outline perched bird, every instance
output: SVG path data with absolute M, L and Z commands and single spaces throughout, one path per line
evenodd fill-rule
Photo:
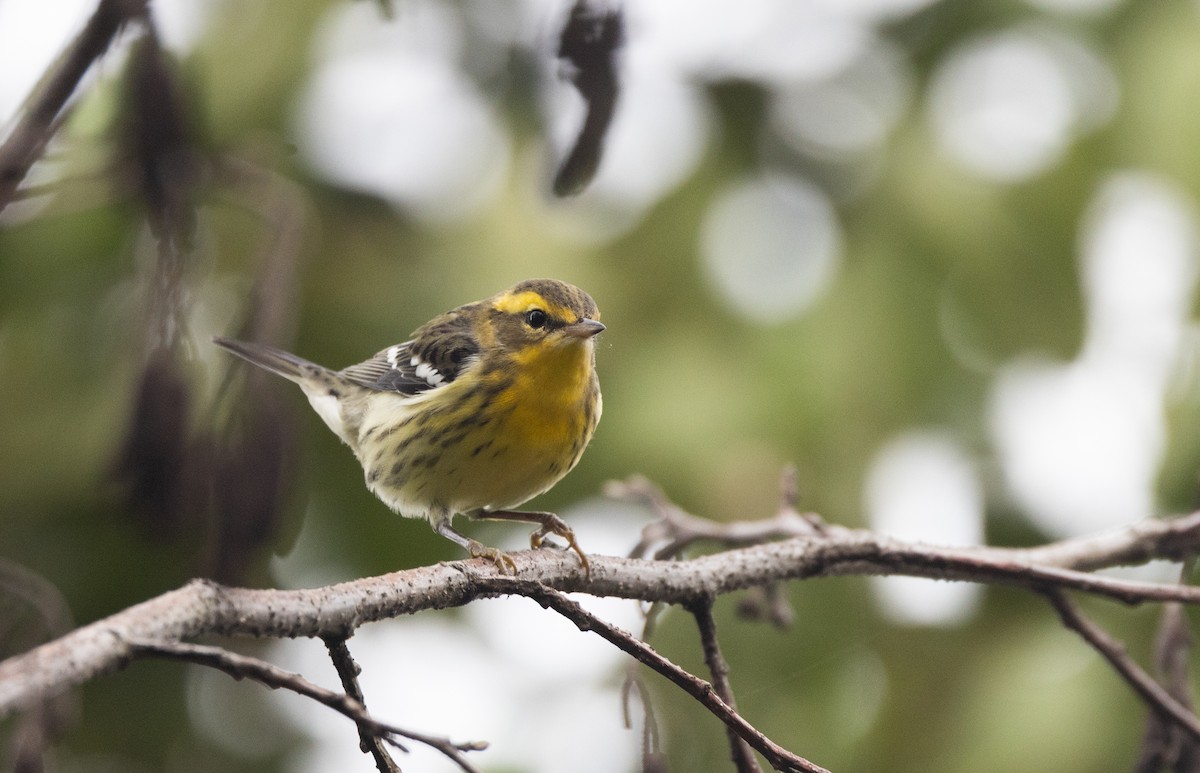
M 487 557 L 503 571 L 516 569 L 511 556 L 463 535 L 452 527 L 453 515 L 540 524 L 530 539 L 535 549 L 549 533 L 565 538 L 587 571 L 588 561 L 569 526 L 553 513 L 512 510 L 553 486 L 577 464 L 601 417 L 602 401 L 594 361 L 594 337 L 605 329 L 594 301 L 585 291 L 553 279 L 526 280 L 488 299 L 458 307 L 427 322 L 413 333 L 411 340 L 387 348 L 363 362 L 336 372 L 270 346 L 216 337 L 213 342 L 252 363 L 298 383 L 321 418 L 353 450 L 364 469 L 367 486 L 392 509 L 404 516 L 427 518 L 435 531 L 466 549 L 472 557 Z

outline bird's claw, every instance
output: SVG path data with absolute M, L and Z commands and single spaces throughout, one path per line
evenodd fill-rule
M 581 548 L 576 540 L 574 532 L 562 519 L 555 515 L 549 514 L 539 530 L 533 533 L 530 538 L 531 548 L 536 549 L 542 547 L 545 537 L 551 534 L 561 537 L 567 541 L 569 548 L 575 552 L 578 556 L 586 577 L 590 577 L 590 564 L 587 556 Z
M 472 558 L 483 558 L 491 560 L 501 574 L 517 575 L 517 569 L 514 559 L 507 553 L 496 548 L 485 545 L 472 539 L 468 545 L 468 552 Z

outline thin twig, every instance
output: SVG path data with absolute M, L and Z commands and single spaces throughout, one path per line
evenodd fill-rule
M 366 709 L 365 698 L 357 679 L 361 669 L 350 654 L 345 637 L 326 637 L 324 641 L 332 662 L 337 672 L 346 695 Z M 361 751 L 371 754 L 380 773 L 401 773 L 400 768 L 384 746 L 382 737 L 366 724 L 358 723 Z
M 642 707 L 643 713 L 642 743 L 642 773 L 656 773 L 667 770 L 666 759 L 662 747 L 659 728 L 651 697 L 636 670 L 636 663 L 631 662 L 631 666 L 622 685 L 621 692 L 621 702 L 624 724 L 627 729 L 633 729 L 632 705 L 633 697 L 635 693 Z
M 1117 672 L 1152 709 L 1168 718 L 1195 739 L 1200 739 L 1200 718 L 1180 703 L 1129 656 L 1122 644 L 1085 616 L 1075 603 L 1071 601 L 1060 588 L 1044 588 L 1040 591 L 1049 601 L 1066 627 L 1076 632 L 1109 662 Z
M 1200 510 L 1190 514 L 1171 518 L 1150 518 L 1102 533 L 1067 539 L 1035 547 L 1010 549 L 1014 559 L 1036 565 L 1066 567 L 1081 571 L 1091 571 L 1108 567 L 1138 565 L 1154 560 L 1184 561 L 1200 552 Z
M 780 513 L 794 513 L 809 524 L 816 533 L 826 533 L 831 527 L 819 515 L 813 512 L 803 512 L 799 511 L 800 493 L 798 471 L 794 465 L 788 463 L 781 472 L 779 485 L 780 493 Z
M 790 496 L 795 496 L 794 490 L 789 495 L 786 474 L 782 494 L 785 504 L 776 516 L 769 519 L 749 521 L 717 522 L 690 514 L 671 501 L 657 485 L 640 475 L 634 475 L 623 481 L 609 481 L 603 490 L 607 497 L 647 507 L 660 518 L 643 528 L 641 539 L 629 554 L 633 558 L 650 557 L 657 559 L 678 558 L 684 550 L 698 542 L 709 541 L 727 547 L 734 547 L 759 544 L 769 540 L 819 535 L 831 529 L 815 514 L 802 514 L 786 504 Z M 652 551 L 657 543 L 664 543 Z
M 666 756 L 662 749 L 661 738 L 652 697 L 641 678 L 637 660 L 630 660 L 622 687 L 621 698 L 626 728 L 632 728 L 630 709 L 632 694 L 635 690 L 643 708 L 644 718 L 642 738 L 642 773 L 657 773 L 667 770 Z M 638 604 L 642 614 L 642 629 L 640 640 L 648 644 L 655 626 L 666 606 L 660 603 Z
M 810 773 L 828 773 L 825 769 L 778 745 L 750 724 L 716 693 L 712 685 L 681 668 L 629 633 L 591 614 L 561 592 L 537 583 L 506 576 L 494 576 L 478 580 L 479 584 L 494 592 L 514 594 L 528 597 L 566 617 L 582 631 L 592 631 L 665 677 L 693 697 L 767 759 L 773 768 L 780 771 Z
M 658 486 L 641 475 L 632 475 L 624 480 L 609 481 L 603 489 L 606 496 L 646 507 L 660 519 L 644 527 L 641 540 L 631 553 L 631 557 L 673 558 L 696 542 L 709 541 L 727 547 L 754 545 L 770 540 L 822 535 L 837 541 L 863 533 L 826 523 L 816 513 L 799 513 L 786 506 L 791 494 L 786 469 L 781 486 L 784 505 L 774 518 L 717 522 L 690 514 L 671 501 Z M 1008 560 L 1029 564 L 1089 571 L 1113 566 L 1134 565 L 1157 559 L 1182 561 L 1200 551 L 1200 515 L 1199 511 L 1177 518 L 1151 518 L 1105 533 L 1068 539 L 1029 548 L 976 548 L 993 554 L 1004 553 Z M 651 553 L 650 547 L 664 540 L 666 545 Z
M 1183 607 L 1175 602 L 1164 604 L 1154 645 L 1154 662 L 1156 678 L 1180 705 L 1193 711 L 1189 662 L 1192 639 Z M 1160 711 L 1150 709 L 1147 713 L 1138 759 L 1133 766 L 1134 773 L 1156 773 L 1160 771 L 1193 772 L 1197 770 L 1196 758 L 1199 747 L 1195 738 L 1188 737 L 1180 728 Z
M 700 636 L 704 658 L 712 677 L 712 684 L 718 696 L 736 711 L 737 707 L 729 676 L 729 666 L 720 649 L 714 616 L 712 600 L 706 600 L 690 606 L 689 610 L 695 617 Z M 749 745 L 728 725 L 726 729 L 729 740 L 732 760 L 738 773 L 761 773 L 761 769 Z
M 472 742 L 456 743 L 444 737 L 430 735 L 398 727 L 373 718 L 361 702 L 349 696 L 323 688 L 309 681 L 299 674 L 287 671 L 260 659 L 236 653 L 217 647 L 185 643 L 126 640 L 131 658 L 158 658 L 186 662 L 216 669 L 237 680 L 250 679 L 273 689 L 284 689 L 311 699 L 349 718 L 360 727 L 366 727 L 376 736 L 386 738 L 400 749 L 405 748 L 393 740 L 394 735 L 417 742 L 436 750 L 454 762 L 465 773 L 481 773 L 464 756 L 464 752 L 479 751 L 487 748 L 487 742 Z

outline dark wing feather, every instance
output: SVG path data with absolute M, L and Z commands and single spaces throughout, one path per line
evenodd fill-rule
M 347 379 L 369 389 L 396 392 L 409 397 L 451 382 L 476 360 L 480 346 L 471 331 L 469 318 L 459 309 L 436 318 L 416 331 L 412 340 L 384 349 L 368 360 L 344 369 L 340 374 Z
M 372 390 L 396 392 L 405 395 L 414 395 L 436 386 L 432 381 L 417 374 L 417 367 L 410 364 L 411 356 L 410 352 L 411 342 L 406 342 L 381 351 L 370 359 L 342 370 L 341 375 L 348 380 Z

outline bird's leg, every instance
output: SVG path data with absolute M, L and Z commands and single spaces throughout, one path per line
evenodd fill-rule
M 472 558 L 486 558 L 492 561 L 500 572 L 504 574 L 517 574 L 517 570 L 514 560 L 506 553 L 496 548 L 487 546 L 464 535 L 452 528 L 450 521 L 447 519 L 434 522 L 434 530 L 440 535 L 449 539 L 465 549 Z
M 490 511 L 484 510 L 476 513 L 475 517 L 482 519 L 512 521 L 540 524 L 540 528 L 531 535 L 530 542 L 532 548 L 536 549 L 541 547 L 544 538 L 551 533 L 565 539 L 570 547 L 578 556 L 586 575 L 590 575 L 590 566 L 587 556 L 577 543 L 574 532 L 558 515 L 549 512 L 505 510 Z

